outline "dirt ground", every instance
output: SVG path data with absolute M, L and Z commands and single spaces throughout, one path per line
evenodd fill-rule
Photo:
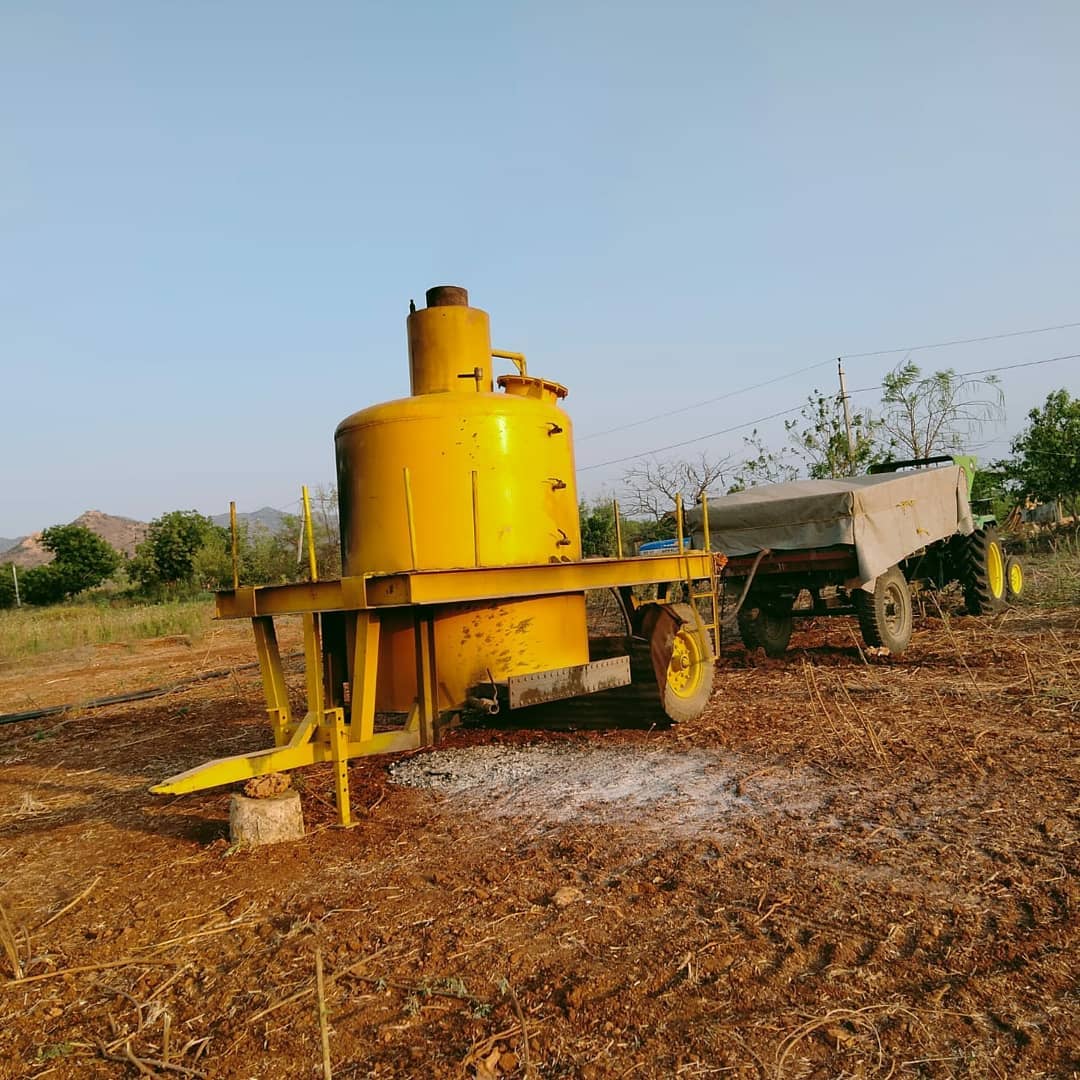
M 309 836 L 279 847 L 234 851 L 227 841 L 228 790 L 165 800 L 146 793 L 150 783 L 212 757 L 267 746 L 270 740 L 246 627 L 222 626 L 193 648 L 182 640 L 78 650 L 0 666 L 0 711 L 24 709 L 164 683 L 227 666 L 236 671 L 163 698 L 0 728 L 0 901 L 11 929 L 0 966 L 0 1075 L 16 1077 L 322 1077 L 315 958 L 323 962 L 332 1077 L 912 1077 L 1060 1077 L 1080 1075 L 1077 714 L 1080 710 L 1080 606 L 1054 612 L 1025 607 L 991 619 L 921 619 L 910 650 L 898 660 L 866 655 L 846 618 L 807 623 L 781 661 L 726 645 L 711 706 L 699 721 L 667 730 L 454 730 L 436 752 L 356 762 L 350 769 L 357 827 L 336 828 L 328 766 L 298 774 Z

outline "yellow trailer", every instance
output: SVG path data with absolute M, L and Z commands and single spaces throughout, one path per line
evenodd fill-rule
M 313 557 L 309 583 L 239 588 L 217 594 L 217 617 L 251 619 L 275 745 L 268 750 L 211 761 L 154 786 L 155 794 L 181 794 L 325 760 L 335 763 L 339 820 L 349 824 L 348 758 L 410 749 L 437 741 L 441 717 L 471 709 L 489 713 L 611 689 L 631 682 L 630 655 L 590 659 L 585 600 L 587 590 L 612 589 L 620 596 L 630 632 L 649 654 L 659 703 L 673 720 L 699 716 L 712 689 L 717 578 L 725 562 L 705 537 L 704 550 L 625 558 L 602 559 L 582 559 L 571 420 L 562 407 L 566 387 L 529 374 L 522 354 L 492 350 L 487 312 L 469 306 L 466 290 L 446 285 L 428 290 L 425 309 L 412 309 L 407 319 L 411 396 L 353 413 L 339 425 L 335 436 L 343 564 L 340 580 L 317 581 Z M 276 615 L 303 616 L 307 702 L 304 717 L 292 716 L 274 626 Z M 702 582 L 711 616 L 701 616 L 697 604 L 635 603 L 632 587 L 677 581 Z M 493 357 L 512 360 L 517 372 L 493 378 Z M 404 716 L 401 726 L 376 731 L 376 714 Z

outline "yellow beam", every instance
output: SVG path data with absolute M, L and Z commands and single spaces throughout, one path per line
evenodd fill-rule
M 242 588 L 217 594 L 217 613 L 220 618 L 251 618 L 262 615 L 276 615 L 339 610 L 359 610 L 415 604 L 439 604 L 580 592 L 587 590 L 709 578 L 713 572 L 713 560 L 723 556 L 699 551 L 617 559 L 590 559 L 579 562 L 407 572 L 363 578 L 353 577 L 316 583 Z

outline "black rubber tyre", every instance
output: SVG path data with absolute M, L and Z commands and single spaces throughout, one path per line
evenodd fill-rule
M 1023 595 L 1025 583 L 1025 574 L 1021 563 L 1016 557 L 1008 557 L 1005 564 L 1005 576 L 1007 593 L 1009 600 L 1017 600 Z
M 767 656 L 774 658 L 783 656 L 788 646 L 793 628 L 793 617 L 790 609 L 773 604 L 758 607 L 745 604 L 738 614 L 738 625 L 740 636 L 747 649 L 752 651 L 759 647 L 763 648 Z
M 692 607 L 687 604 L 668 605 L 673 615 L 683 623 L 675 633 L 666 680 L 661 696 L 664 712 L 674 722 L 687 722 L 698 718 L 704 710 L 712 694 L 715 669 L 715 663 L 708 637 L 708 631 L 703 628 Z
M 898 567 L 892 567 L 876 579 L 872 594 L 861 589 L 854 592 L 854 601 L 863 639 L 868 646 L 887 648 L 892 655 L 899 656 L 909 644 L 913 628 L 913 608 L 909 584 Z
M 967 611 L 975 615 L 993 613 L 1002 610 L 1007 596 L 1005 557 L 996 533 L 990 526 L 976 531 L 964 538 L 959 554 L 958 576 L 964 592 Z

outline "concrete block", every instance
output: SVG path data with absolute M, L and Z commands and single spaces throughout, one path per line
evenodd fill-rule
M 264 798 L 248 798 L 242 795 L 232 795 L 229 815 L 230 839 L 233 844 L 253 847 L 302 838 L 305 832 L 299 793 L 293 789 Z

